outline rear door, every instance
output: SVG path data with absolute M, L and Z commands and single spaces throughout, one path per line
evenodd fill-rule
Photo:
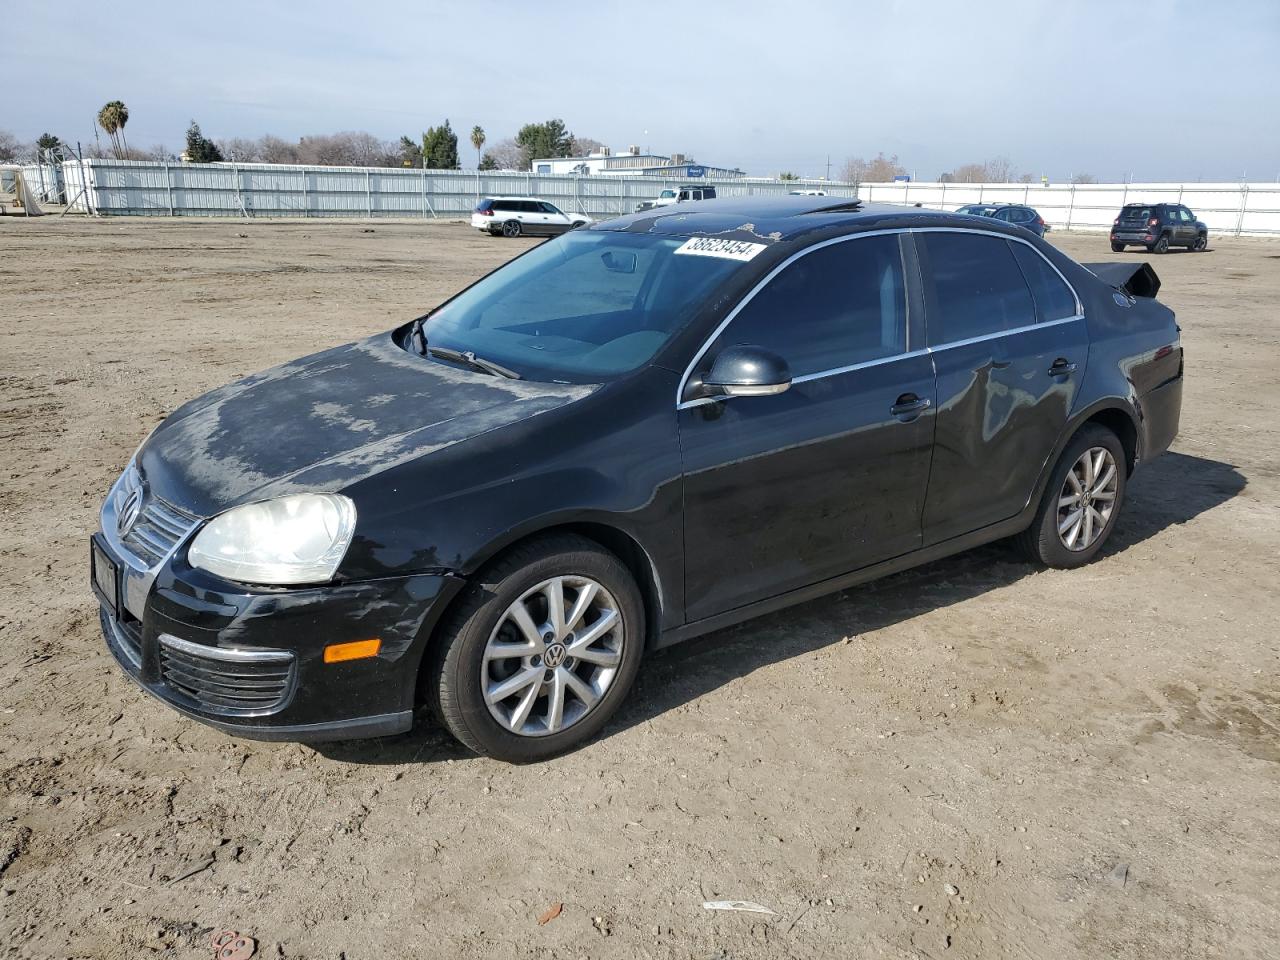
M 933 367 L 924 345 L 908 333 L 908 296 L 901 233 L 847 238 L 819 245 L 797 257 L 746 299 L 690 371 L 703 376 L 721 350 L 739 344 L 759 345 L 783 357 L 791 368 L 793 386 L 779 395 L 681 402 L 678 419 L 685 476 L 686 612 L 693 621 L 793 590 L 917 548 L 921 538 L 920 520 L 929 466 L 935 405 Z
M 1050 263 L 1029 242 L 976 232 L 922 230 L 916 235 L 925 283 L 929 343 L 938 377 L 938 409 L 933 460 L 924 515 L 924 544 L 940 542 L 1015 516 L 1027 504 L 1040 473 L 1066 424 L 1087 359 L 1087 332 L 1074 294 Z

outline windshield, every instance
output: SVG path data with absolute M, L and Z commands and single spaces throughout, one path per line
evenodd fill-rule
M 660 198 L 667 199 L 672 199 L 676 197 L 676 192 L 673 190 L 668 189 L 661 191 Z
M 697 308 L 742 262 L 730 259 L 675 253 L 688 238 L 600 231 L 574 231 L 543 244 L 478 282 L 430 315 L 423 330 L 429 346 L 468 352 L 533 380 L 597 383 L 645 365 L 685 324 Z

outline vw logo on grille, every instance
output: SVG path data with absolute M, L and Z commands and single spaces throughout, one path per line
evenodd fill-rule
M 128 494 L 119 508 L 116 521 L 117 534 L 122 537 L 127 536 L 137 522 L 142 512 L 143 498 L 143 489 L 134 487 Z

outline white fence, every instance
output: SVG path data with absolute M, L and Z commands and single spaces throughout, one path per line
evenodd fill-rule
M 703 181 L 646 177 L 566 176 L 489 172 L 246 164 L 186 164 L 145 161 L 85 160 L 64 163 L 63 175 L 69 200 L 77 195 L 87 177 L 87 208 L 101 215 L 188 216 L 465 218 L 482 196 L 523 195 L 545 198 L 568 211 L 603 218 L 632 212 L 639 201 L 656 198 L 662 189 L 705 182 L 714 184 L 719 196 L 782 195 L 797 189 L 823 189 L 828 195 L 952 210 L 969 203 L 1017 202 L 1032 206 L 1055 229 L 1107 230 L 1124 203 L 1173 202 L 1185 204 L 1218 235 L 1280 235 L 1280 183 L 1154 183 L 1073 185 L 921 183 L 849 183 L 723 179 Z M 75 208 L 85 210 L 85 198 Z
M 174 164 L 146 161 L 87 160 L 65 164 L 64 175 L 71 196 L 80 190 L 82 173 L 89 179 L 88 202 L 94 213 L 108 215 L 296 217 L 407 217 L 455 219 L 469 216 L 478 200 L 486 196 L 519 195 L 541 197 L 568 211 L 603 218 L 632 212 L 640 201 L 655 199 L 664 188 L 713 183 L 719 196 L 785 194 L 794 189 L 823 189 L 833 196 L 856 197 L 855 185 L 802 181 L 779 182 L 738 179 L 691 180 L 644 177 L 564 176 L 493 172 L 246 164 Z
M 1019 203 L 1034 207 L 1048 224 L 1058 229 L 1107 231 L 1124 204 L 1169 202 L 1185 204 L 1212 232 L 1221 235 L 1280 235 L 1280 183 L 1157 183 L 1054 185 L 1023 184 L 899 183 L 861 183 L 859 195 L 865 201 L 921 205 L 928 208 L 952 210 L 971 203 Z

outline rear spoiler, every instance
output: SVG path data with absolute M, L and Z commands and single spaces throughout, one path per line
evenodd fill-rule
M 1104 282 L 1133 297 L 1155 298 L 1161 286 L 1158 276 L 1148 263 L 1117 262 L 1083 264 L 1087 269 Z

